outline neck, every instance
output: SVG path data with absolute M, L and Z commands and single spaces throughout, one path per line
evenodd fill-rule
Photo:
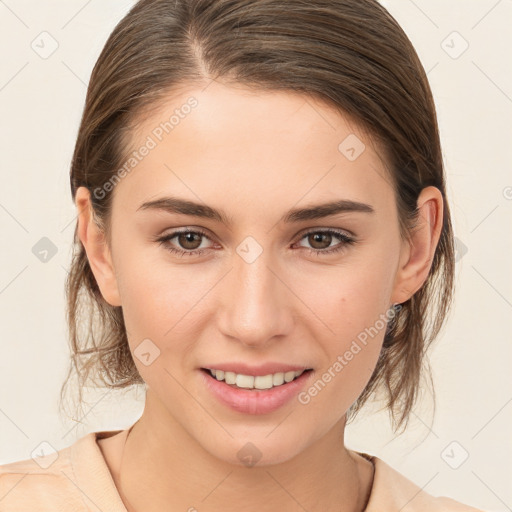
M 249 512 L 268 510 L 307 511 L 312 512 L 334 510 L 344 512 L 362 512 L 368 500 L 373 478 L 373 468 L 370 462 L 346 449 L 344 445 L 345 418 L 326 434 L 298 455 L 282 463 L 260 467 L 249 467 L 230 464 L 211 455 L 170 416 L 163 414 L 157 401 L 148 389 L 144 413 L 130 430 L 121 457 L 121 462 L 113 477 L 128 512 L 155 512 L 165 510 L 228 512 L 243 510 Z

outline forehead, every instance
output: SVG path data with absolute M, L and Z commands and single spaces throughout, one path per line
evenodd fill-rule
M 275 209 L 275 213 L 300 202 L 346 198 L 356 201 L 378 204 L 389 200 L 393 194 L 389 176 L 380 149 L 356 122 L 320 101 L 302 93 L 286 91 L 264 91 L 241 86 L 227 85 L 213 81 L 205 87 L 191 87 L 171 94 L 137 124 L 132 133 L 130 149 L 139 154 L 115 189 L 114 198 L 123 196 L 123 206 L 132 212 L 145 200 L 170 192 L 174 195 L 202 200 L 209 204 L 222 202 L 224 209 L 243 207 L 246 211 Z

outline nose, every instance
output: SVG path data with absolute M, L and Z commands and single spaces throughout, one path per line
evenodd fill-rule
M 220 308 L 218 315 L 219 329 L 226 336 L 251 347 L 263 347 L 276 338 L 290 333 L 293 325 L 293 295 L 288 288 L 289 284 L 286 274 L 275 260 L 270 258 L 265 250 L 253 261 L 249 262 L 237 254 L 233 254 L 233 267 L 227 276 L 221 289 Z

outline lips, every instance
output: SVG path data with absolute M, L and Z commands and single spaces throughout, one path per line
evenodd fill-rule
M 239 413 L 255 415 L 272 413 L 291 401 L 311 380 L 314 373 L 312 369 L 305 369 L 301 367 L 280 364 L 264 365 L 258 367 L 236 364 L 213 365 L 225 367 L 264 375 L 237 374 L 229 371 L 225 372 L 220 369 L 215 369 L 215 378 L 209 369 L 201 368 L 198 372 L 201 382 L 212 396 L 225 406 Z M 266 373 L 270 370 L 286 370 L 293 375 L 297 372 L 301 374 L 290 380 L 275 384 L 272 380 L 272 386 L 268 389 L 269 383 L 268 375 L 277 376 L 281 379 L 287 372 Z M 230 374 L 236 377 L 234 385 L 227 383 L 224 378 Z M 298 370 L 288 370 L 291 368 L 298 368 Z M 253 379 L 254 383 L 248 382 Z M 220 378 L 223 374 L 224 379 Z M 237 383 L 242 385 L 240 388 Z

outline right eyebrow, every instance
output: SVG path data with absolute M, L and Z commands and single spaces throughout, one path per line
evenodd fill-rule
M 280 220 L 284 222 L 298 222 L 306 220 L 314 220 L 330 216 L 341 213 L 354 212 L 374 213 L 375 211 L 371 205 L 350 200 L 341 199 L 340 200 L 314 205 L 302 208 L 293 209 L 286 213 Z

